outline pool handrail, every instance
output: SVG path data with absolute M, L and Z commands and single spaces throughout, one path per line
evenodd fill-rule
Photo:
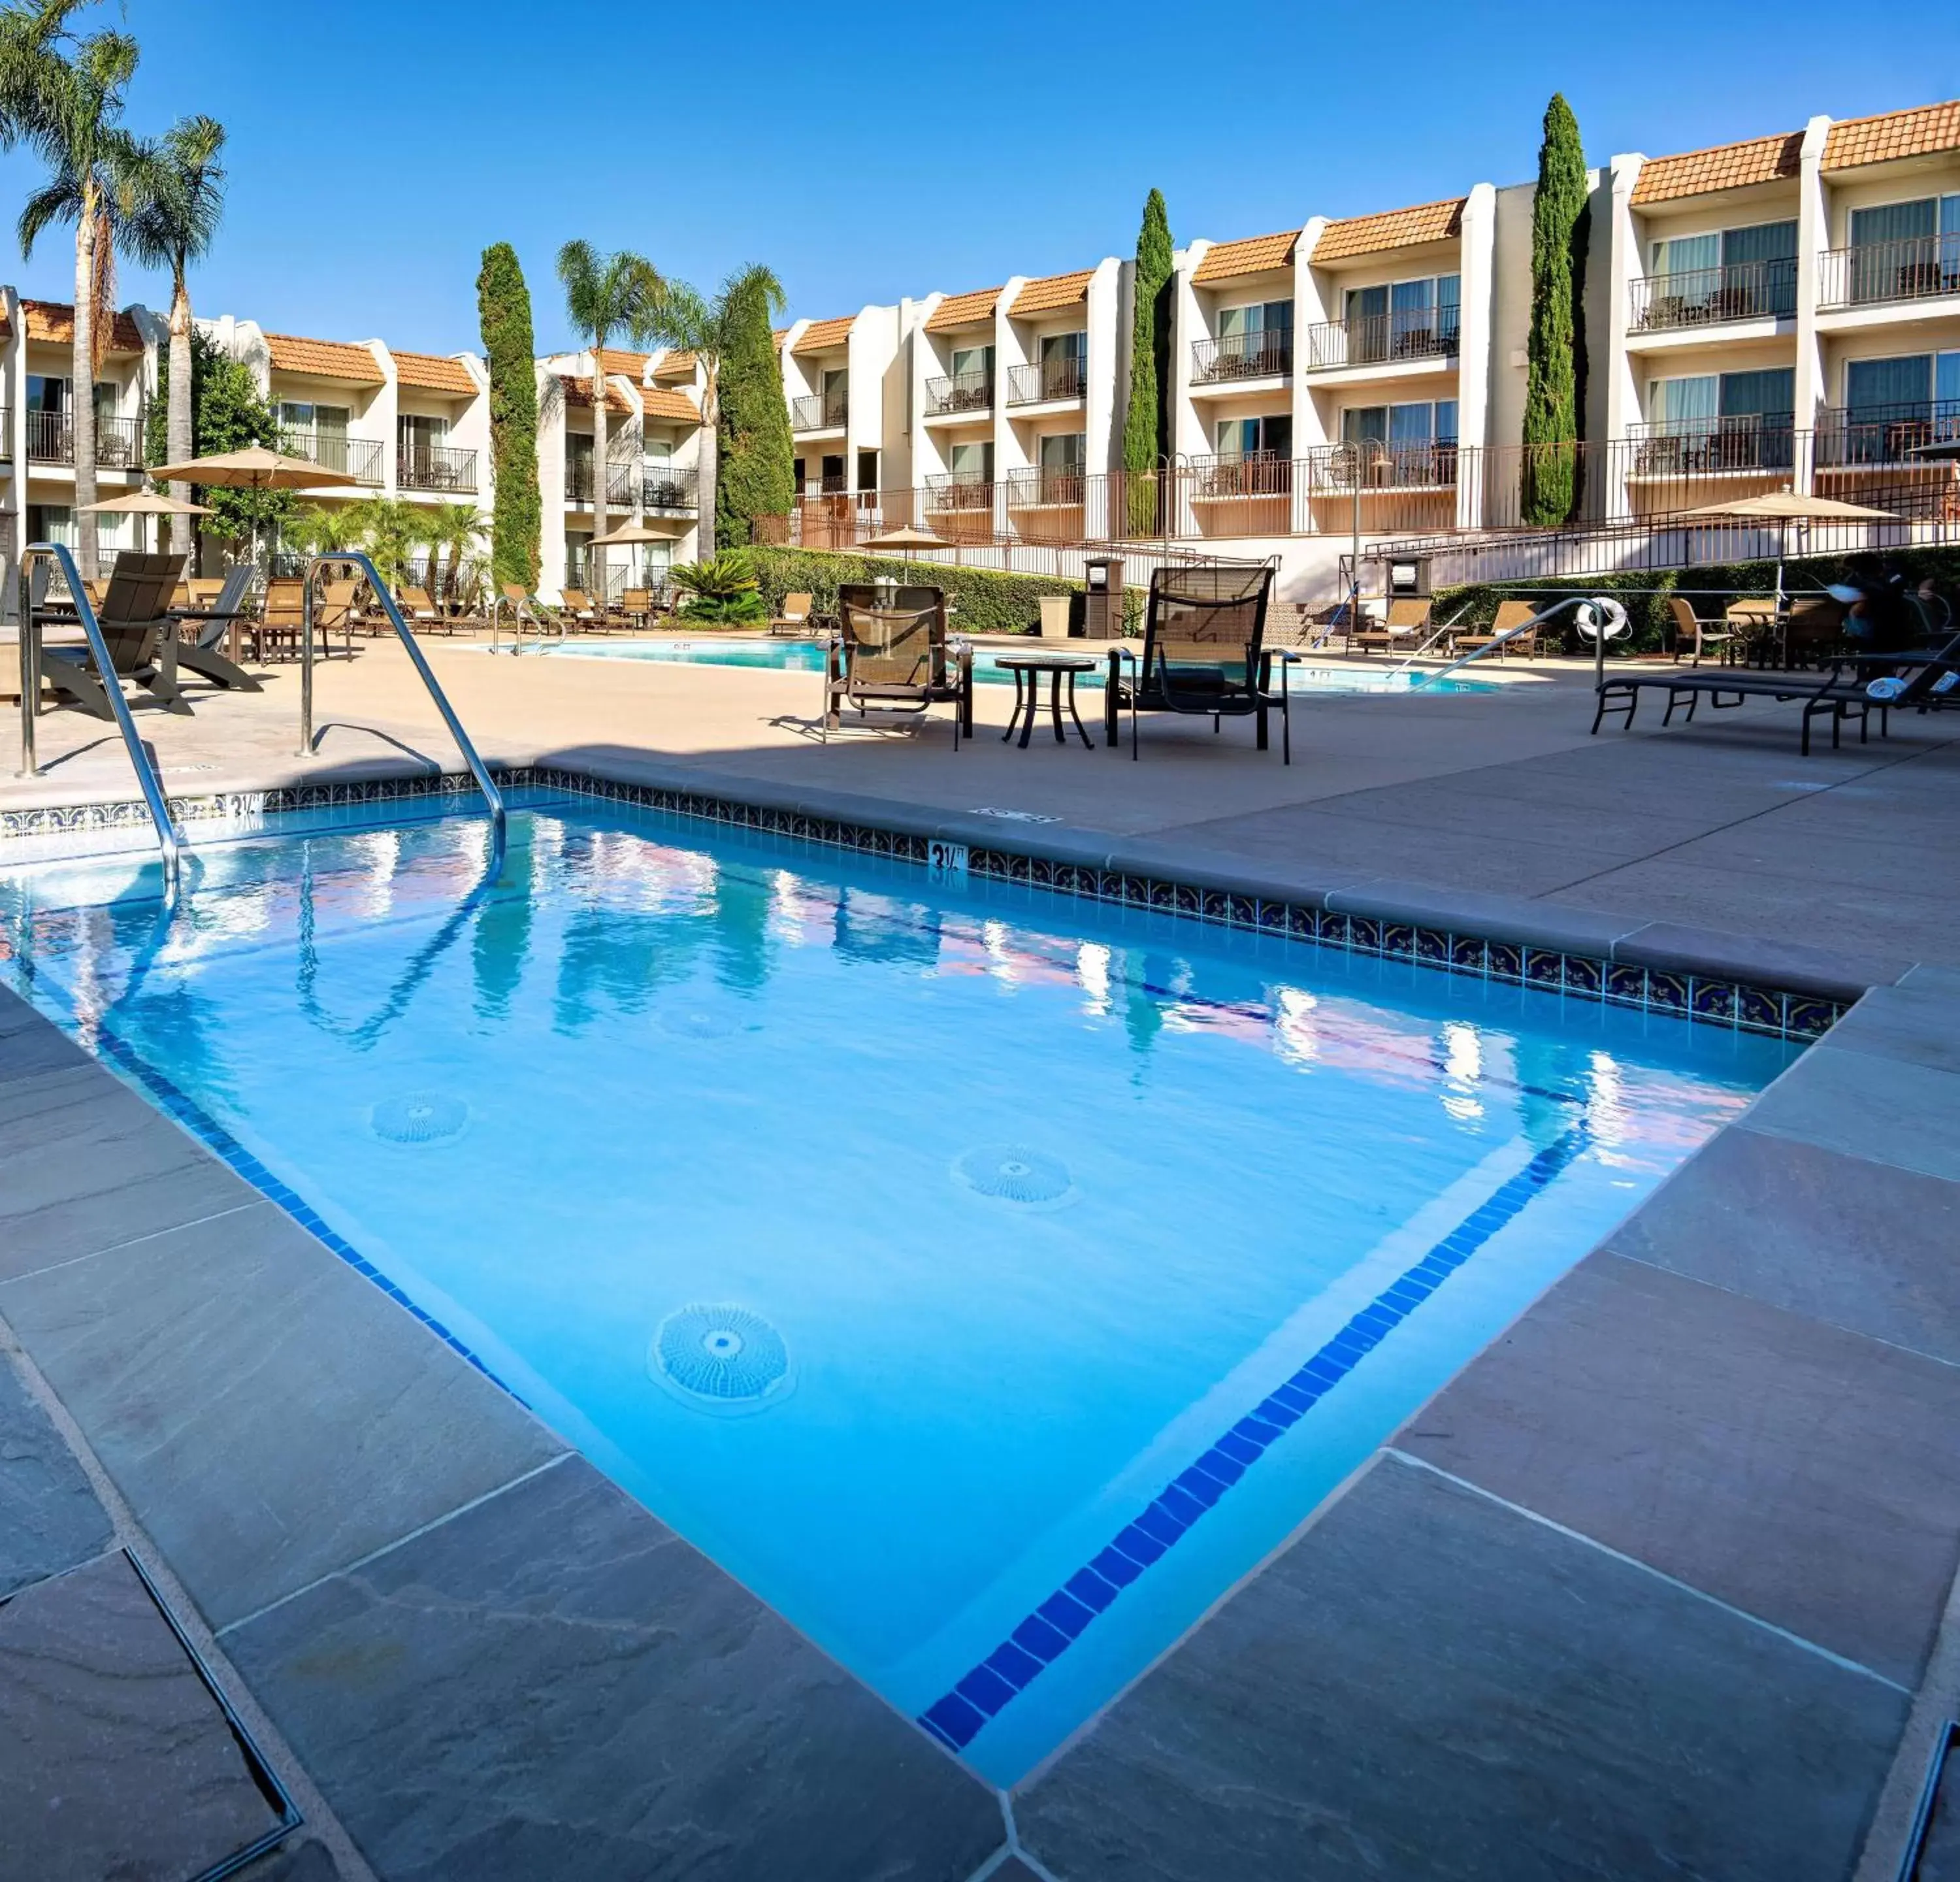
M 1433 670 L 1414 676 L 1411 681 L 1411 690 L 1442 680 L 1520 636 L 1531 633 L 1548 623 L 1563 609 L 1583 605 L 1591 600 L 1605 606 L 1604 598 L 1574 595 L 1564 597 L 1538 612 L 1529 620 L 1494 635 L 1485 644 Z M 1601 638 L 1599 647 L 1603 651 L 1604 641 Z
M 61 568 L 120 734 L 138 779 L 161 847 L 166 904 L 173 904 L 179 890 L 183 840 L 170 812 L 154 764 L 137 731 L 94 610 L 69 548 L 56 543 L 42 542 L 28 545 L 21 553 L 19 572 L 22 752 L 19 776 L 37 776 L 36 725 L 40 689 L 38 626 L 31 597 L 30 565 L 36 556 L 51 556 Z
M 447 699 L 389 591 L 368 554 L 357 550 L 335 549 L 310 558 L 303 591 L 300 756 L 311 756 L 313 752 L 313 689 L 314 592 L 316 575 L 323 567 L 352 565 L 363 573 L 438 711 L 487 803 L 492 820 L 493 845 L 491 875 L 501 872 L 507 844 L 507 811 L 503 796 Z

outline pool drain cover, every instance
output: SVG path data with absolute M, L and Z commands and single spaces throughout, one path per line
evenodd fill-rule
M 724 1008 L 710 1005 L 689 1005 L 683 1003 L 663 1008 L 659 1015 L 659 1024 L 670 1034 L 685 1038 L 709 1039 L 727 1037 L 737 1029 L 736 1019 Z
M 696 1403 L 713 1409 L 743 1409 L 756 1406 L 784 1390 L 789 1372 L 788 1351 L 779 1333 L 763 1317 L 738 1305 L 695 1304 L 681 1307 L 663 1321 L 654 1337 L 648 1358 L 655 1376 Z
M 1074 1193 L 1068 1166 L 1058 1158 L 1023 1145 L 992 1144 L 969 1149 L 955 1161 L 953 1172 L 958 1180 L 981 1195 L 1024 1205 L 1055 1206 L 1071 1199 Z
M 413 1093 L 380 1101 L 371 1108 L 371 1126 L 376 1135 L 390 1142 L 421 1147 L 443 1143 L 459 1136 L 467 1123 L 470 1108 L 461 1100 L 439 1094 Z

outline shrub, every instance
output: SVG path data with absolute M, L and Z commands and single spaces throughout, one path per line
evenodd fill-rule
M 718 371 L 717 425 L 718 459 L 714 522 L 715 545 L 724 548 L 747 543 L 757 518 L 780 517 L 789 513 L 794 498 L 794 451 L 788 409 L 771 324 L 775 279 L 765 270 L 752 270 L 731 282 L 726 292 L 725 345 Z
M 517 256 L 510 244 L 499 242 L 484 251 L 477 284 L 481 330 L 489 376 L 490 457 L 495 486 L 490 569 L 492 580 L 535 588 L 539 576 L 542 518 L 536 451 L 538 420 L 533 327 L 530 298 Z
M 690 595 L 679 611 L 682 618 L 708 625 L 742 625 L 759 623 L 768 620 L 771 611 L 760 592 L 758 578 L 751 556 L 743 550 L 725 551 L 692 564 L 677 565 L 670 572 L 673 581 Z

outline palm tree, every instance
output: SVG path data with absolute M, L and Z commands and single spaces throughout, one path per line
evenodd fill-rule
M 71 221 L 75 227 L 72 406 L 75 511 L 81 565 L 93 571 L 97 543 L 97 519 L 88 511 L 97 496 L 97 436 L 93 387 L 110 336 L 114 300 L 114 238 L 136 146 L 117 122 L 139 53 L 134 38 L 109 29 L 79 37 L 69 27 L 69 17 L 84 0 L 30 0 L 0 13 L 0 143 L 28 143 L 48 164 L 49 180 L 27 199 L 17 225 L 24 258 L 30 258 L 35 240 L 52 224 Z
M 450 502 L 437 505 L 422 517 L 421 539 L 430 549 L 428 584 L 432 600 L 456 600 L 464 564 L 483 533 L 483 517 L 473 504 Z M 445 552 L 448 559 L 446 571 L 439 575 Z
M 764 300 L 772 317 L 780 317 L 787 309 L 787 297 L 780 281 L 768 267 L 756 264 L 730 275 L 711 301 L 683 282 L 671 283 L 665 295 L 655 338 L 667 346 L 692 353 L 703 370 L 702 433 L 700 444 L 700 515 L 703 519 L 702 553 L 713 552 L 718 465 L 719 381 L 722 359 L 727 349 L 733 311 L 751 295 Z
M 591 349 L 594 446 L 594 537 L 606 533 L 609 473 L 603 350 L 615 334 L 642 346 L 650 343 L 657 332 L 668 288 L 650 262 L 628 250 L 602 256 L 584 240 L 574 239 L 561 247 L 557 269 L 565 291 L 567 310 L 573 326 Z
M 126 228 L 131 250 L 146 265 L 170 269 L 172 276 L 167 432 L 170 461 L 183 463 L 195 455 L 192 419 L 192 317 L 186 279 L 189 266 L 206 256 L 215 239 L 223 212 L 225 172 L 218 161 L 227 135 L 222 126 L 207 116 L 180 119 L 159 142 L 140 147 L 129 179 L 131 202 Z M 180 481 L 171 485 L 171 495 L 189 502 L 190 486 Z

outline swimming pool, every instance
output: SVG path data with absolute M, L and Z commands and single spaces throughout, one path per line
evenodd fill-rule
M 527 657 L 535 652 L 552 658 L 742 667 L 815 674 L 822 671 L 825 650 L 810 641 L 758 642 L 736 640 L 592 642 L 570 640 L 525 649 Z M 1406 693 L 1486 693 L 1499 690 L 1501 683 L 1461 678 L 1426 678 L 1418 689 L 1414 682 L 1421 676 L 1385 666 L 1378 669 L 1302 663 L 1289 670 L 1290 689 L 1303 693 L 1381 694 Z M 1013 676 L 996 664 L 1000 649 L 980 648 L 975 651 L 975 674 L 977 682 L 1012 685 Z M 1105 679 L 1100 669 L 1080 679 L 1083 688 L 1100 688 Z M 1029 651 L 1042 651 L 1043 643 L 1030 642 Z
M 0 878 L 0 973 L 240 1161 L 253 1158 L 489 1371 L 660 1516 L 996 1783 L 1021 1776 L 1284 1540 L 1398 1425 L 1786 1063 L 1779 1041 L 1001 884 L 939 881 L 923 871 L 591 800 L 520 796 L 502 877 L 486 887 L 480 818 L 349 812 L 275 820 L 269 839 L 199 846 L 184 906 L 164 912 L 154 864 L 134 852 L 19 868 Z

